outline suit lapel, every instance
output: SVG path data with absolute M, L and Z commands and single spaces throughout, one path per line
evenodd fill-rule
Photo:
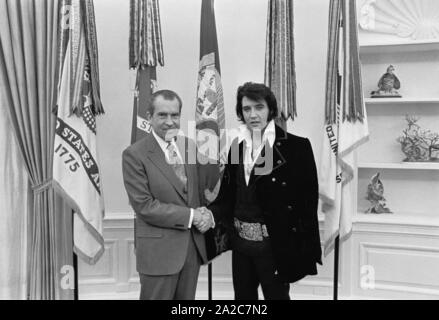
M 152 134 L 148 135 L 147 147 L 148 149 L 147 156 L 162 173 L 173 186 L 183 199 L 187 200 L 186 195 L 183 190 L 183 186 L 181 182 L 170 165 L 167 162 L 165 155 L 160 147 L 158 143 Z

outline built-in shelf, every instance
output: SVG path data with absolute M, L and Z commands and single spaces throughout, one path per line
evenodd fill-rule
M 439 217 L 433 215 L 429 215 L 420 213 L 408 212 L 400 212 L 377 214 L 367 213 L 361 212 L 357 212 L 357 216 L 353 218 L 353 222 L 362 223 L 390 224 L 394 225 L 397 224 L 411 226 L 422 226 L 439 227 Z
M 405 52 L 409 52 L 432 51 L 439 50 L 439 42 L 438 38 L 433 40 L 413 40 L 409 41 L 407 40 L 403 40 L 396 42 L 370 42 L 360 43 L 360 54 L 379 53 Z
M 412 162 L 390 163 L 377 163 L 373 162 L 373 163 L 362 162 L 357 165 L 359 169 L 363 168 L 368 169 L 368 168 L 379 169 L 387 169 L 408 170 L 439 170 L 439 163 L 435 162 Z
M 418 98 L 414 97 L 412 98 L 365 98 L 364 100 L 366 104 L 371 105 L 384 105 L 405 104 L 421 104 L 426 105 L 439 106 L 439 97 L 433 98 Z

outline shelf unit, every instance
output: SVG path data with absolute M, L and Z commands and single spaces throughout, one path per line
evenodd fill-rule
M 439 170 L 439 163 L 431 162 L 405 162 L 397 163 L 375 162 L 361 162 L 357 165 L 359 169 L 366 168 L 384 169 L 407 170 Z
M 405 52 L 413 52 L 434 51 L 439 50 L 439 41 L 435 40 L 411 40 L 413 41 L 405 40 L 397 40 L 399 41 L 383 42 L 366 42 L 360 43 L 360 54 L 382 53 Z
M 377 299 L 406 299 L 410 296 L 429 299 L 439 298 L 439 279 L 436 275 L 439 265 L 439 162 L 402 162 L 406 158 L 399 140 L 407 126 L 407 116 L 415 117 L 421 129 L 439 133 L 439 37 L 432 40 L 417 40 L 399 37 L 402 33 L 395 30 L 408 30 L 405 34 L 420 38 L 434 33 L 421 32 L 417 27 L 423 25 L 427 31 L 431 22 L 425 14 L 439 9 L 439 1 L 404 0 L 402 4 L 387 0 L 372 1 L 357 0 L 357 15 L 359 24 L 360 59 L 362 80 L 369 131 L 369 140 L 358 148 L 356 155 L 357 165 L 354 177 L 356 192 L 356 208 L 353 218 L 352 246 L 350 252 L 351 275 L 346 278 L 354 281 L 353 293 L 362 297 Z M 396 75 L 402 84 L 398 91 L 402 98 L 371 98 L 372 92 L 377 91 L 379 80 L 390 65 L 394 66 Z M 371 180 L 378 173 L 382 184 L 386 207 L 393 213 L 367 213 L 372 205 L 368 198 Z M 374 290 L 364 290 L 361 285 L 363 278 L 354 276 L 365 266 L 370 266 L 376 276 Z
M 369 142 L 361 147 L 358 158 L 357 191 L 357 218 L 359 222 L 410 224 L 415 225 L 432 223 L 439 226 L 439 203 L 437 194 L 439 194 L 439 162 L 401 162 L 405 156 L 396 140 L 406 126 L 403 114 L 410 113 L 420 117 L 420 124 L 422 129 L 429 129 L 434 132 L 439 132 L 439 88 L 432 83 L 439 83 L 439 75 L 425 74 L 430 70 L 439 70 L 439 39 L 414 41 L 402 40 L 377 41 L 361 42 L 360 34 L 360 56 L 363 72 L 363 81 L 365 93 L 365 101 L 368 117 L 370 136 Z M 368 207 L 369 203 L 365 198 L 368 184 L 372 175 L 380 171 L 380 178 L 384 186 L 384 196 L 387 200 L 387 205 L 395 214 L 365 214 L 364 209 Z M 369 98 L 369 92 L 376 89 L 376 84 L 379 78 L 390 64 L 397 67 L 396 73 L 402 84 L 399 93 L 404 97 L 400 98 Z M 424 128 L 422 121 L 429 123 Z
M 389 224 L 394 225 L 396 215 L 398 218 L 398 224 L 408 226 L 428 226 L 439 227 L 439 217 L 432 217 L 428 215 L 419 214 L 415 215 L 411 213 L 397 212 L 380 214 L 366 213 L 362 212 L 358 212 L 354 221 L 363 223 L 384 224 Z
M 426 98 L 417 97 L 413 98 L 365 98 L 365 101 L 366 105 L 384 105 L 405 104 L 418 104 L 435 106 L 439 106 L 439 97 L 431 98 Z

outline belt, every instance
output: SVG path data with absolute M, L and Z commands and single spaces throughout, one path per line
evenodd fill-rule
M 234 218 L 234 225 L 240 237 L 247 240 L 254 241 L 263 241 L 264 236 L 265 237 L 269 237 L 268 232 L 265 224 L 244 222 L 236 218 Z

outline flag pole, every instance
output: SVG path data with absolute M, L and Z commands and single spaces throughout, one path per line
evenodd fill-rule
M 334 251 L 334 269 L 333 288 L 333 299 L 334 301 L 338 300 L 338 284 L 339 264 L 339 235 L 335 238 Z
M 197 146 L 199 149 L 200 145 L 198 140 L 199 134 L 202 130 L 213 130 L 218 139 L 218 151 L 216 160 L 220 160 L 222 148 L 221 141 L 221 132 L 225 127 L 225 119 L 223 93 L 221 81 L 220 56 L 219 54 L 214 7 L 214 0 L 201 0 L 201 7 L 200 32 L 200 55 L 197 86 L 197 94 L 195 118 L 196 122 Z M 199 179 L 201 188 L 212 193 L 214 199 L 218 195 L 217 183 L 221 181 L 222 174 L 222 170 L 220 166 L 215 169 L 210 166 L 200 166 Z M 208 300 L 212 300 L 212 263 L 208 263 Z M 203 197 L 205 203 L 212 203 L 212 198 L 205 195 Z M 214 97 L 214 101 L 207 97 L 209 96 Z M 210 155 L 203 154 L 209 159 Z
M 74 251 L 74 216 L 75 212 L 73 210 L 71 211 L 72 215 L 72 222 L 71 226 L 72 230 L 72 245 L 73 261 L 74 281 L 74 300 L 79 300 L 79 290 L 78 283 L 79 285 L 78 276 L 78 259 L 77 255 Z
M 73 259 L 74 277 L 74 300 L 79 300 L 79 296 L 78 277 L 78 258 L 76 253 L 73 253 Z
M 208 266 L 208 300 L 212 300 L 212 263 L 209 263 Z

